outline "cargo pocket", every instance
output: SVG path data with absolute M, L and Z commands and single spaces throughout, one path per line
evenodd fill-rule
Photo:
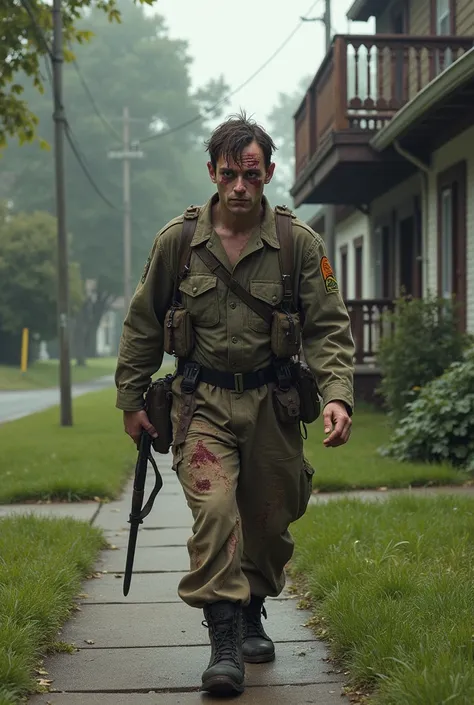
M 271 307 L 276 308 L 280 305 L 283 297 L 283 287 L 281 281 L 257 280 L 250 281 L 250 292 L 255 298 L 260 300 Z M 248 307 L 248 323 L 250 328 L 256 332 L 270 333 L 271 327 L 269 323 Z
M 190 311 L 192 320 L 197 326 L 206 327 L 211 327 L 217 325 L 220 319 L 219 310 L 219 304 L 217 288 L 217 276 L 204 274 L 190 274 L 182 282 L 179 289 L 184 296 L 184 307 Z

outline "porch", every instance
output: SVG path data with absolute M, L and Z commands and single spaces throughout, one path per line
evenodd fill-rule
M 377 397 L 375 391 L 379 385 L 381 378 L 380 370 L 377 364 L 377 354 L 382 337 L 392 334 L 392 326 L 383 319 L 384 314 L 394 310 L 394 302 L 390 299 L 360 299 L 345 301 L 351 321 L 351 325 L 355 346 L 355 372 L 354 383 L 356 400 L 373 403 L 381 405 L 381 399 Z
M 382 152 L 375 150 L 370 143 L 375 134 L 389 123 L 396 113 L 426 87 L 438 74 L 472 48 L 474 41 L 472 37 L 440 36 L 379 35 L 337 35 L 295 115 L 295 183 L 291 192 L 296 206 L 306 203 L 342 204 L 364 206 L 399 182 L 407 178 L 415 171 L 415 167 L 391 147 Z

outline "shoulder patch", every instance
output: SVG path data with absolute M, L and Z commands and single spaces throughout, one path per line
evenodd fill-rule
M 320 262 L 320 267 L 322 276 L 326 291 L 326 293 L 334 293 L 339 291 L 339 287 L 332 268 L 330 263 L 327 257 L 323 256 Z

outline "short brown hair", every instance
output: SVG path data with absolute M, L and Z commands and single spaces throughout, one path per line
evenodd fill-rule
M 231 159 L 239 164 L 243 149 L 252 142 L 256 141 L 263 151 L 265 167 L 268 169 L 272 159 L 272 154 L 277 149 L 272 139 L 264 129 L 254 121 L 247 117 L 245 111 L 239 114 L 232 115 L 215 129 L 210 138 L 205 143 L 206 149 L 209 153 L 212 165 L 215 169 L 218 158 L 222 156 L 227 160 Z

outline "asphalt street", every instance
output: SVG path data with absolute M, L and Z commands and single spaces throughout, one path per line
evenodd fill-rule
M 59 388 L 50 388 L 46 389 L 13 391 L 0 391 L 0 424 L 8 421 L 12 421 L 59 404 L 60 400 Z M 111 386 L 114 382 L 113 375 L 108 375 L 100 378 L 88 383 L 73 385 L 72 390 L 72 394 L 73 398 Z

